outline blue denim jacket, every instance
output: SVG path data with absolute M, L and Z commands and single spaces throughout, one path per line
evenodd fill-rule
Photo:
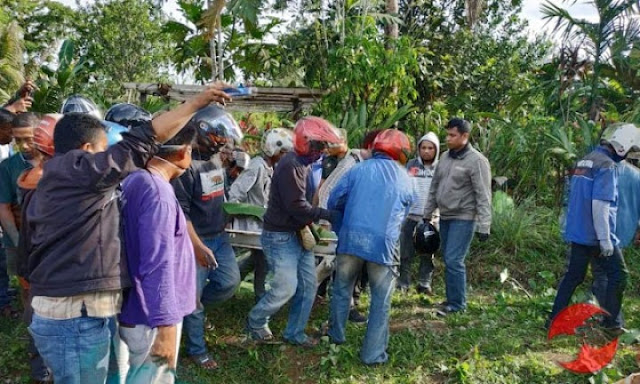
M 331 193 L 328 202 L 328 208 L 343 212 L 341 223 L 334 223 L 334 229 L 339 236 L 337 253 L 353 255 L 374 263 L 394 266 L 397 262 L 394 257 L 402 223 L 408 214 L 409 208 L 415 199 L 413 185 L 407 171 L 400 164 L 383 154 L 375 154 L 373 158 L 359 163 L 344 175 Z

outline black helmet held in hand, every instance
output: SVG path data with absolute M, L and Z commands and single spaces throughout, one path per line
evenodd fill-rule
M 136 105 L 128 103 L 120 103 L 112 106 L 108 109 L 105 115 L 104 120 L 110 121 L 116 123 L 129 129 L 140 125 L 147 122 L 151 121 L 152 115 L 142 108 Z
M 429 222 L 422 222 L 416 226 L 414 237 L 414 246 L 416 251 L 427 254 L 433 254 L 439 249 L 440 245 L 440 238 L 439 233 L 433 224 Z
M 227 146 L 231 149 L 242 141 L 243 135 L 238 125 L 230 113 L 219 107 L 214 105 L 210 105 L 201 109 L 192 117 L 186 126 L 193 126 L 197 133 L 196 143 L 199 151 L 203 152 L 204 155 L 211 155 L 217 153 L 222 147 Z

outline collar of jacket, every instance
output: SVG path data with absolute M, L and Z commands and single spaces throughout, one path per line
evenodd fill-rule
M 464 156 L 468 153 L 471 148 L 471 146 L 468 142 L 463 148 L 457 151 L 451 150 L 449 152 L 449 156 L 454 159 L 459 159 L 464 158 Z
M 615 162 L 618 163 L 624 159 L 625 158 L 620 156 L 616 153 L 611 151 L 607 148 L 602 146 L 598 146 L 595 151 L 598 151 L 606 155 L 610 158 Z

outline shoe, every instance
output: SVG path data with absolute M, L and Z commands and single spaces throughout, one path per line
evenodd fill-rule
M 437 304 L 435 304 L 435 308 L 440 309 L 444 308 L 448 306 L 448 302 L 446 300 L 444 301 L 443 301 Z
M 615 328 L 604 328 L 603 330 L 605 334 L 608 338 L 612 340 L 628 332 L 628 330 L 622 327 L 617 327 Z
M 464 310 L 454 310 L 451 306 L 447 305 L 446 305 L 441 308 L 435 311 L 436 315 L 440 316 L 441 317 L 446 317 L 452 314 L 459 313 L 457 312 L 461 312 Z
M 408 294 L 409 290 L 409 288 L 404 286 L 398 286 L 400 285 L 396 286 L 396 290 L 401 294 L 404 295 Z
M 361 314 L 356 308 L 352 308 L 351 310 L 350 308 L 348 320 L 353 323 L 360 324 L 365 323 L 369 320 L 368 319 L 365 315 Z
M 433 291 L 431 287 L 429 286 L 422 286 L 418 285 L 416 288 L 417 293 L 429 296 L 431 296 L 433 295 Z
M 319 339 L 311 337 L 306 337 L 305 341 L 301 342 L 296 342 L 285 338 L 284 341 L 289 344 L 296 346 L 299 346 L 305 348 L 312 348 L 316 347 L 319 343 Z

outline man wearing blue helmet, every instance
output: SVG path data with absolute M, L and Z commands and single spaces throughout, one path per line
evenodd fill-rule
M 218 304 L 232 297 L 240 282 L 239 268 L 225 228 L 227 221 L 223 210 L 225 179 L 225 164 L 229 162 L 235 144 L 241 142 L 242 134 L 233 117 L 222 108 L 215 106 L 209 106 L 198 111 L 186 126 L 193 127 L 197 131 L 192 163 L 182 176 L 171 181 L 177 198 L 186 216 L 189 234 L 194 247 L 197 263 L 197 287 L 198 307 L 192 314 L 184 318 L 183 326 L 185 333 L 187 355 L 197 364 L 205 369 L 215 369 L 217 365 L 208 352 L 204 337 L 205 323 L 204 305 Z

